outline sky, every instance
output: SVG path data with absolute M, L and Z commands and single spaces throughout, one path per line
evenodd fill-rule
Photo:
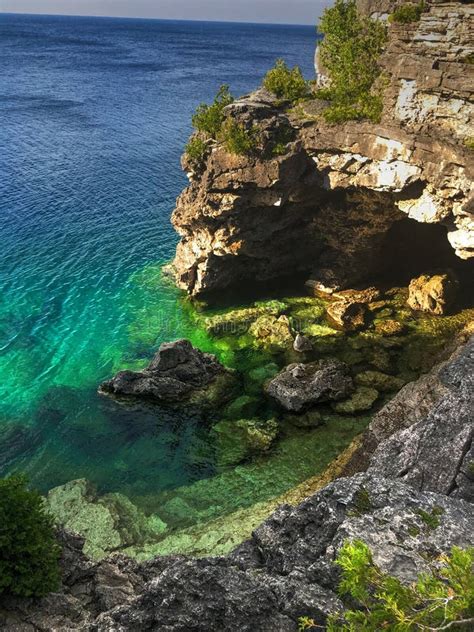
M 169 19 L 208 20 L 276 23 L 315 24 L 324 7 L 331 3 L 331 0 L 0 0 L 0 12 L 57 14 L 101 16 L 142 17 Z

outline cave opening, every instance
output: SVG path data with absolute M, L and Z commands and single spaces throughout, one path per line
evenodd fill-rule
M 425 273 L 453 271 L 459 280 L 464 295 L 468 298 L 474 277 L 474 261 L 466 261 L 459 258 L 448 241 L 446 227 L 442 225 L 421 223 L 409 218 L 403 218 L 393 223 L 384 236 L 381 244 L 378 270 L 374 270 L 375 280 L 379 280 L 388 285 L 407 285 L 413 278 Z

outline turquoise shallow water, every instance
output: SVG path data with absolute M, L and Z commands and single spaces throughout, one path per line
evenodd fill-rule
M 119 368 L 141 366 L 161 342 L 183 335 L 196 336 L 176 289 L 160 281 L 159 264 L 171 259 L 177 238 L 168 220 L 176 197 L 186 182 L 178 161 L 189 131 L 190 116 L 197 103 L 211 98 L 221 83 L 229 83 L 235 95 L 253 89 L 278 56 L 300 65 L 310 77 L 315 35 L 314 28 L 131 20 L 0 15 L 0 52 L 3 70 L 0 79 L 0 201 L 2 217 L 0 232 L 0 474 L 21 468 L 42 491 L 82 475 L 97 483 L 100 489 L 142 494 L 186 484 L 214 473 L 214 467 L 206 433 L 198 418 L 137 406 L 126 410 L 96 395 L 97 384 Z

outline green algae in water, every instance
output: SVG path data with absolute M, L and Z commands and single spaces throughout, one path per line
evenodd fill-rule
M 302 330 L 314 340 L 315 356 L 337 356 L 350 364 L 354 373 L 373 369 L 408 380 L 429 368 L 439 350 L 474 315 L 471 309 L 452 316 L 437 317 L 415 314 L 405 308 L 403 295 L 396 293 L 376 312 L 377 318 L 398 319 L 406 325 L 406 333 L 399 337 L 383 337 L 369 323 L 367 331 L 348 335 L 329 326 L 325 319 L 323 300 L 310 297 L 284 297 L 214 309 L 191 302 L 162 275 L 160 265 L 149 265 L 131 276 L 116 299 L 123 307 L 118 324 L 104 323 L 101 330 L 95 322 L 86 345 L 80 338 L 81 329 L 74 330 L 47 356 L 52 364 L 48 371 L 39 371 L 47 343 L 29 339 L 12 354 L 8 350 L 0 359 L 0 369 L 5 375 L 4 385 L 16 393 L 7 392 L 2 407 L 3 472 L 22 468 L 42 491 L 82 476 L 97 484 L 100 492 L 123 492 L 141 508 L 164 519 L 171 530 L 205 523 L 258 503 L 266 503 L 324 469 L 370 421 L 369 413 L 345 418 L 326 409 L 322 426 L 306 430 L 285 424 L 277 410 L 261 394 L 264 383 L 290 362 L 313 359 L 294 352 L 287 339 L 268 347 L 262 345 L 257 349 L 247 321 L 242 329 L 212 335 L 208 320 L 241 310 L 243 316 L 267 314 L 287 317 L 294 330 Z M 95 394 L 98 383 L 120 369 L 143 369 L 162 342 L 187 337 L 194 345 L 219 357 L 227 366 L 238 369 L 242 376 L 241 405 L 262 420 L 280 416 L 281 432 L 270 452 L 234 467 L 218 468 L 211 428 L 219 419 L 193 411 L 177 411 L 133 402 L 126 407 Z M 380 396 L 377 407 L 383 404 L 387 396 Z

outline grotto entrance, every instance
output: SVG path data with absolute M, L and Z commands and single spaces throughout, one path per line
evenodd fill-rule
M 389 285 L 407 285 L 411 279 L 424 273 L 431 272 L 452 270 L 458 278 L 463 289 L 468 293 L 474 277 L 474 261 L 465 261 L 457 257 L 447 238 L 447 230 L 443 225 L 421 223 L 409 218 L 403 218 L 393 223 L 383 238 L 380 251 L 380 260 L 381 266 L 378 271 L 374 269 L 374 275 L 383 283 Z

